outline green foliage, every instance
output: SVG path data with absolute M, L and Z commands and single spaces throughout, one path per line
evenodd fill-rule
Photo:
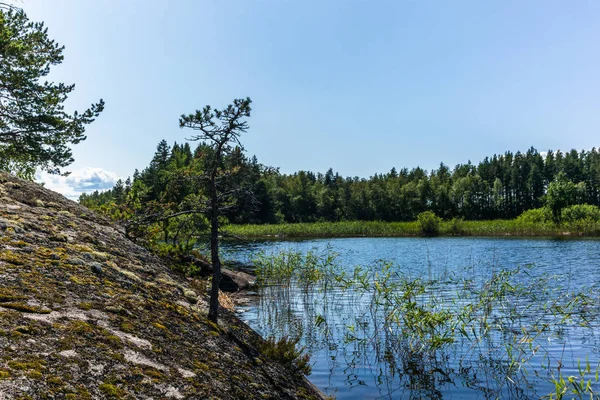
M 415 236 L 419 234 L 419 230 L 416 221 L 410 222 L 354 221 L 343 221 L 337 222 L 294 223 L 251 225 L 228 225 L 227 232 L 235 236 L 250 237 L 281 237 L 350 237 L 365 236 L 372 237 Z
M 322 269 L 310 286 L 304 286 L 295 272 L 307 259 L 311 265 L 319 265 L 314 260 L 299 253 L 285 252 L 262 256 L 261 264 L 279 266 L 266 271 L 276 278 L 281 269 L 288 269 L 289 283 L 284 285 L 277 280 L 262 289 L 267 296 L 262 314 L 269 329 L 287 333 L 281 350 L 271 339 L 269 354 L 292 352 L 287 337 L 303 335 L 315 343 L 325 343 L 334 348 L 336 356 L 347 357 L 348 366 L 344 373 L 352 374 L 352 370 L 374 359 L 396 372 L 400 387 L 407 387 L 421 376 L 440 374 L 447 377 L 456 373 L 456 369 L 444 363 L 450 358 L 454 358 L 463 372 L 474 368 L 473 360 L 481 360 L 474 373 L 492 381 L 494 387 L 482 385 L 494 399 L 510 390 L 520 391 L 521 384 L 532 385 L 532 378 L 554 384 L 555 390 L 546 398 L 559 399 L 573 394 L 579 398 L 595 398 L 600 365 L 594 368 L 589 362 L 575 370 L 562 359 L 556 359 L 547 348 L 548 338 L 564 335 L 565 329 L 594 329 L 598 314 L 598 298 L 595 292 L 570 292 L 558 284 L 559 276 L 532 277 L 529 266 L 497 271 L 480 281 L 481 277 L 456 279 L 445 277 L 441 280 L 414 279 L 402 273 L 402 269 L 383 259 L 365 267 L 358 266 L 348 273 L 345 269 Z M 288 319 L 279 317 L 278 310 L 292 299 L 306 316 L 304 321 L 298 321 L 298 314 Z M 316 330 L 302 331 L 305 322 L 314 323 Z M 421 397 L 430 397 L 420 390 Z M 434 385 L 435 394 L 440 388 Z M 321 265 L 329 265 L 322 259 Z M 276 356 L 284 359 L 292 357 Z
M 367 179 L 341 176 L 330 168 L 324 173 L 302 171 L 292 174 L 281 174 L 277 169 L 259 164 L 255 157 L 245 158 L 242 149 L 234 146 L 231 153 L 222 158 L 223 169 L 231 172 L 220 175 L 221 187 L 231 194 L 221 214 L 234 224 L 290 224 L 284 227 L 263 228 L 271 234 L 308 235 L 304 223 L 312 223 L 310 230 L 319 236 L 382 235 L 388 236 L 421 234 L 418 226 L 412 224 L 420 213 L 428 210 L 452 224 L 442 222 L 439 229 L 441 234 L 470 234 L 468 221 L 511 220 L 528 210 L 551 206 L 558 210 L 573 204 L 588 204 L 600 206 L 600 154 L 597 150 L 563 153 L 550 151 L 545 158 L 533 148 L 524 153 L 506 153 L 487 158 L 476 165 L 470 163 L 457 165 L 452 171 L 442 163 L 437 170 L 425 171 L 421 168 L 393 170 L 386 174 L 376 174 Z M 138 191 L 137 199 L 146 209 L 152 201 L 157 214 L 161 208 L 175 213 L 207 197 L 207 183 L 199 178 L 206 175 L 215 151 L 202 142 L 195 150 L 175 143 L 171 148 L 162 140 L 149 166 L 140 173 L 134 174 L 131 189 L 143 183 L 144 191 Z M 96 205 L 114 202 L 117 206 L 127 202 L 127 181 L 122 186 L 118 185 L 108 194 L 93 195 Z M 507 233 L 547 231 L 551 226 L 536 227 L 534 222 L 521 218 L 519 225 L 509 224 Z M 489 223 L 475 228 L 478 233 L 497 231 L 506 222 Z M 560 220 L 560 211 L 553 216 Z M 327 223 L 336 223 L 333 229 Z
M 575 205 L 564 208 L 561 212 L 561 225 L 566 232 L 575 234 L 591 236 L 600 235 L 600 209 L 596 206 L 585 204 L 580 205 Z
M 291 369 L 302 373 L 305 375 L 310 375 L 312 368 L 310 364 L 310 355 L 304 352 L 305 348 L 297 348 L 297 343 L 299 342 L 299 338 L 290 338 L 285 336 L 277 340 L 273 337 L 270 337 L 259 346 L 259 351 L 265 356 L 280 363 L 284 366 Z
M 454 235 L 465 235 L 467 232 L 464 227 L 464 219 L 462 218 L 452 218 L 447 224 L 446 230 L 447 234 Z
M 580 204 L 564 208 L 561 212 L 561 222 L 566 223 L 572 223 L 586 220 L 590 222 L 599 223 L 600 221 L 600 209 L 599 207 L 587 204 Z
M 551 400 L 561 400 L 568 394 L 576 397 L 569 397 L 582 399 L 586 398 L 593 399 L 599 398 L 599 394 L 594 386 L 599 382 L 600 364 L 593 370 L 589 360 L 586 360 L 585 366 L 581 366 L 581 362 L 578 363 L 576 375 L 565 376 L 560 370 L 552 374 L 551 381 L 554 384 L 555 390 L 545 397 Z
M 255 238 L 307 238 L 330 237 L 403 237 L 416 236 L 421 234 L 417 221 L 411 222 L 349 221 L 345 222 L 283 224 L 275 225 L 227 225 L 227 233 L 236 237 Z M 538 223 L 516 218 L 512 220 L 468 221 L 458 219 L 440 222 L 439 235 L 486 236 L 558 236 L 568 234 L 591 236 L 600 234 L 600 227 L 577 225 L 571 224 L 568 231 L 550 221 L 546 223 Z
M 549 184 L 545 199 L 546 206 L 551 210 L 553 217 L 555 223 L 560 222 L 561 213 L 564 208 L 578 203 L 581 198 L 585 196 L 585 185 L 583 182 L 576 184 L 567 178 L 567 175 L 561 171 L 556 176 L 554 180 Z
M 248 123 L 246 118 L 250 117 L 251 109 L 251 101 L 249 97 L 245 99 L 236 99 L 224 109 L 213 109 L 208 105 L 192 114 L 182 115 L 179 122 L 181 128 L 190 128 L 199 133 L 188 140 L 199 141 L 206 141 L 203 146 L 204 156 L 197 159 L 204 173 L 191 175 L 191 177 L 204 191 L 205 197 L 194 194 L 183 199 L 179 206 L 179 211 L 163 217 L 158 220 L 165 223 L 175 216 L 202 214 L 207 218 L 210 224 L 209 238 L 213 273 L 212 285 L 210 296 L 208 319 L 217 324 L 218 318 L 219 302 L 218 298 L 221 275 L 221 264 L 219 256 L 219 229 L 222 221 L 220 217 L 226 208 L 232 206 L 238 200 L 233 194 L 242 190 L 235 177 L 240 168 L 235 161 L 242 159 L 243 150 L 239 137 L 248 130 Z M 169 178 L 169 182 L 176 181 L 179 174 L 175 172 L 176 179 Z M 226 161 L 234 161 L 233 166 Z M 184 170 L 184 176 L 190 177 Z
M 70 114 L 63 109 L 68 96 L 74 90 L 74 86 L 42 80 L 49 74 L 51 67 L 63 62 L 63 48 L 48 37 L 47 30 L 43 24 L 29 21 L 23 10 L 12 8 L 5 9 L 0 8 L 0 96 L 2 100 L 0 118 L 0 169 L 16 173 L 31 180 L 37 168 L 53 173 L 60 173 L 61 168 L 73 163 L 72 152 L 69 145 L 76 144 L 85 139 L 85 126 L 93 121 L 105 107 L 102 99 L 83 112 Z
M 421 213 L 417 216 L 417 220 L 420 232 L 426 236 L 434 236 L 439 234 L 440 227 L 441 221 L 442 221 L 440 217 L 436 216 L 434 212 L 430 211 L 426 211 Z
M 518 223 L 526 224 L 530 224 L 551 223 L 553 219 L 552 210 L 548 207 L 539 208 L 528 210 L 522 213 L 517 219 Z
M 321 253 L 311 250 L 304 254 L 293 250 L 285 251 L 281 251 L 274 254 L 268 254 L 261 252 L 254 257 L 253 262 L 255 268 L 254 272 L 257 278 L 257 283 L 263 285 L 278 285 L 289 286 L 293 283 L 304 287 L 308 287 L 320 282 L 327 281 L 328 277 L 335 276 L 339 271 L 340 266 L 337 261 L 337 253 L 333 252 L 330 247 Z

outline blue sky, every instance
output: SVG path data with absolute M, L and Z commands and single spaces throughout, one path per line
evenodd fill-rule
M 160 139 L 182 142 L 192 133 L 178 128 L 178 116 L 209 104 L 220 108 L 239 96 L 254 99 L 249 131 L 242 139 L 249 155 L 255 154 L 261 162 L 289 174 L 301 169 L 324 172 L 330 167 L 342 175 L 364 177 L 402 167 L 436 168 L 441 160 L 450 166 L 508 150 L 587 149 L 599 145 L 600 111 L 600 1 L 437 1 L 189 0 L 169 1 L 113 0 L 24 0 L 21 4 L 32 20 L 45 21 L 50 36 L 65 47 L 65 62 L 52 70 L 51 79 L 77 84 L 67 106 L 81 110 L 101 97 L 107 102 L 105 112 L 87 129 L 88 139 L 74 148 L 73 174 L 109 180 L 146 167 Z

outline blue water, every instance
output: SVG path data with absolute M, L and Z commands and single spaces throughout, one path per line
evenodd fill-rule
M 324 291 L 322 287 L 264 287 L 258 290 L 256 300 L 241 309 L 243 320 L 264 336 L 284 336 L 301 337 L 300 343 L 311 353 L 312 374 L 308 377 L 317 387 L 339 399 L 461 398 L 539 398 L 554 392 L 553 377 L 581 376 L 580 370 L 589 360 L 591 372 L 582 375 L 591 380 L 594 393 L 600 391 L 594 375 L 600 361 L 599 289 L 600 285 L 600 240 L 570 240 L 495 238 L 345 238 L 296 241 L 273 241 L 224 245 L 224 258 L 248 262 L 259 252 L 274 254 L 281 250 L 335 252 L 341 269 L 351 272 L 357 264 L 374 271 L 381 267 L 377 260 L 388 260 L 394 264 L 391 270 L 409 278 L 435 282 L 436 297 L 443 300 L 438 309 L 455 307 L 472 298 L 494 275 L 503 270 L 520 271 L 511 278 L 513 282 L 527 287 L 537 297 L 518 297 L 502 299 L 500 313 L 491 317 L 489 322 L 503 328 L 491 331 L 486 340 L 470 341 L 461 336 L 442 351 L 422 353 L 409 351 L 395 329 L 382 322 L 383 311 L 373 306 L 373 296 L 368 291 L 360 294 L 334 287 Z M 507 320 L 501 313 L 514 308 L 520 317 Z M 585 294 L 585 302 L 573 302 L 572 292 Z M 464 293 L 465 287 L 471 291 L 456 304 L 457 293 Z M 570 386 L 564 398 L 574 398 Z M 562 314 L 554 313 L 560 307 Z M 505 343 L 514 343 L 509 349 Z

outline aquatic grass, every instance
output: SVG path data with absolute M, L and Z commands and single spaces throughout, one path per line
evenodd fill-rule
M 286 252 L 260 256 L 257 273 L 263 285 L 262 315 L 268 319 L 269 332 L 278 332 L 295 337 L 304 336 L 308 348 L 324 343 L 335 352 L 332 360 L 341 352 L 347 364 L 348 385 L 356 384 L 352 370 L 376 363 L 386 365 L 385 372 L 381 371 L 377 382 L 396 387 L 421 387 L 416 393 L 423 397 L 437 398 L 436 382 L 458 378 L 471 383 L 472 387 L 494 397 L 518 397 L 519 392 L 531 390 L 549 398 L 560 398 L 568 393 L 597 399 L 597 369 L 589 362 L 575 374 L 564 376 L 568 362 L 550 351 L 547 346 L 551 340 L 565 341 L 565 331 L 593 330 L 598 327 L 600 297 L 593 289 L 585 293 L 570 292 L 562 287 L 558 276 L 533 277 L 530 273 L 531 265 L 495 271 L 487 278 L 476 281 L 472 278 L 416 279 L 404 275 L 398 266 L 383 260 L 345 272 L 335 261 L 336 254 L 328 249 L 321 254 L 314 251 L 305 254 Z M 300 321 L 295 310 L 303 310 L 306 323 Z M 458 360 L 458 370 L 448 364 L 450 359 Z M 279 286 L 270 286 L 268 282 L 276 282 Z
M 576 375 L 566 375 L 559 369 L 555 376 L 553 371 L 550 379 L 554 386 L 554 391 L 543 397 L 550 400 L 561 400 L 567 395 L 571 395 L 576 396 L 570 398 L 587 399 L 596 399 L 600 398 L 600 391 L 593 386 L 599 382 L 600 364 L 598 364 L 594 370 L 588 358 L 587 357 L 584 367 L 578 359 Z
M 326 222 L 304 223 L 285 224 L 265 225 L 228 225 L 226 228 L 227 232 L 235 236 L 248 237 L 334 237 L 387 236 L 391 237 L 396 236 L 417 236 L 420 232 L 417 222 L 389 222 L 367 221 L 344 221 L 342 222 Z
M 235 237 L 258 238 L 274 237 L 279 238 L 361 237 L 409 237 L 427 235 L 433 235 L 430 231 L 424 232 L 418 222 L 343 221 L 341 222 L 325 222 L 265 225 L 228 225 L 226 229 L 227 233 Z M 584 236 L 600 236 L 600 223 L 592 220 L 579 220 L 559 225 L 549 222 L 537 222 L 524 219 L 477 221 L 468 221 L 460 219 L 455 219 L 448 221 L 441 221 L 435 233 L 441 236 L 506 236 L 531 237 Z
M 322 284 L 325 288 L 334 281 L 338 282 L 343 276 L 340 265 L 337 262 L 337 254 L 328 246 L 322 253 L 315 250 L 310 250 L 305 254 L 291 250 L 287 251 L 281 251 L 271 254 L 262 251 L 255 255 L 252 262 L 255 267 L 255 272 L 257 279 L 257 284 L 283 285 L 288 286 L 292 284 L 292 282 L 305 288 L 318 283 Z

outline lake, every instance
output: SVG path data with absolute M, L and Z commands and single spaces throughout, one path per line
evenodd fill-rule
M 267 241 L 248 243 L 226 243 L 223 248 L 224 257 L 247 263 L 261 253 L 263 258 L 285 251 L 335 257 L 327 268 L 336 271 L 308 283 L 295 279 L 281 285 L 264 285 L 250 304 L 240 308 L 242 319 L 263 336 L 295 336 L 311 355 L 312 373 L 308 378 L 324 392 L 340 399 L 461 398 L 539 398 L 565 389 L 565 398 L 577 397 L 571 391 L 599 393 L 600 387 L 595 376 L 599 363 L 600 241 L 502 238 L 343 238 L 295 241 Z

